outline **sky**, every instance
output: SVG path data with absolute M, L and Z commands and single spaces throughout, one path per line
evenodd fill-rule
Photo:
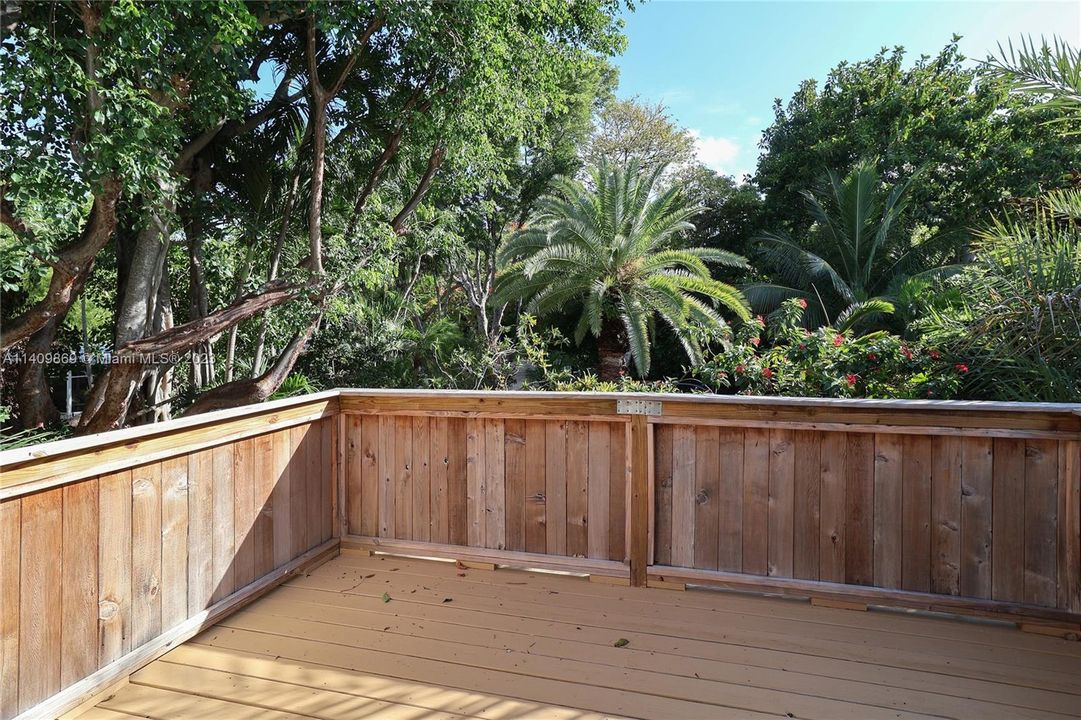
M 619 98 L 635 97 L 667 105 L 674 120 L 695 135 L 699 159 L 714 170 L 739 177 L 755 169 L 760 133 L 770 124 L 774 99 L 780 96 L 786 103 L 804 78 L 824 79 L 830 69 L 842 60 L 855 61 L 869 58 L 881 48 L 901 45 L 907 49 L 906 64 L 910 65 L 921 54 L 937 55 L 955 33 L 962 36 L 960 48 L 967 57 L 981 60 L 1011 38 L 1057 34 L 1075 47 L 1081 46 L 1081 0 L 1019 0 L 994 2 L 909 0 L 902 2 L 867 0 L 786 2 L 777 0 L 711 1 L 653 0 L 624 15 L 629 48 L 614 61 L 620 69 Z

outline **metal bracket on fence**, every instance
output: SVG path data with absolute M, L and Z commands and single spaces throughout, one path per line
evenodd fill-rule
M 642 415 L 660 416 L 662 413 L 662 403 L 658 401 L 631 399 L 619 399 L 617 402 L 617 414 Z

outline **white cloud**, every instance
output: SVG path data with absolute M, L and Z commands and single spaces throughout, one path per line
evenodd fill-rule
M 730 174 L 736 171 L 735 165 L 740 153 L 740 147 L 736 142 L 728 138 L 703 135 L 697 129 L 690 129 L 689 133 L 694 140 L 697 159 L 704 165 L 720 173 Z

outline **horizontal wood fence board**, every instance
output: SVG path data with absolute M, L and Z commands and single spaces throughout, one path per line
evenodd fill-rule
M 122 430 L 49 443 L 35 448 L 0 452 L 0 499 L 6 499 L 132 466 L 133 461 L 145 463 L 227 444 L 274 429 L 306 424 L 338 413 L 336 397 L 320 397 L 314 400 L 289 399 L 288 405 L 276 405 L 260 412 L 245 407 L 243 413 L 227 411 L 137 428 L 138 432 Z M 212 415 L 223 415 L 217 419 L 208 419 Z

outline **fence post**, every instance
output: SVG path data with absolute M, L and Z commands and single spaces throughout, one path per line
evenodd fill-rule
M 630 431 L 630 479 L 631 487 L 629 547 L 628 552 L 630 563 L 630 583 L 634 586 L 645 586 L 647 581 L 647 568 L 649 557 L 649 487 L 651 474 L 650 459 L 651 454 L 650 439 L 651 434 L 646 415 L 638 414 L 631 416 Z

